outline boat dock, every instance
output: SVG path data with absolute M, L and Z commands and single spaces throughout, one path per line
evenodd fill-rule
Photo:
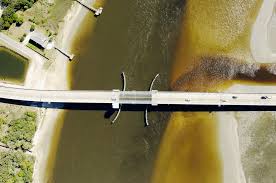
M 102 14 L 103 8 L 101 7 L 97 9 L 88 5 L 88 4 L 81 2 L 83 1 L 77 0 L 75 1 L 77 2 L 84 7 L 93 12 L 95 16 L 98 16 Z
M 70 54 L 66 51 L 62 49 L 55 46 L 54 48 L 64 55 L 69 58 L 70 62 L 74 57 L 74 54 Z

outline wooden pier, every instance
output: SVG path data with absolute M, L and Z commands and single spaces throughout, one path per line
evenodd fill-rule
M 55 46 L 54 48 L 64 55 L 69 58 L 70 62 L 74 57 L 74 54 L 70 54 L 66 51 L 62 49 Z
M 98 16 L 102 14 L 103 8 L 101 7 L 97 9 L 88 5 L 89 4 L 84 3 L 79 0 L 76 0 L 76 2 L 77 2 L 83 6 L 84 7 L 93 12 L 95 16 Z

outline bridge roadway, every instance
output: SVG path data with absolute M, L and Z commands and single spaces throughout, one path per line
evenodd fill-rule
M 268 106 L 276 106 L 276 93 L 266 93 L 262 94 L 254 93 L 207 93 L 185 92 L 163 91 L 121 91 L 117 90 L 105 91 L 71 90 L 73 91 L 53 90 L 38 90 L 0 86 L 0 98 L 5 99 L 15 100 L 22 101 L 56 103 L 101 103 L 112 104 L 114 108 L 118 108 L 120 104 L 138 104 L 159 105 L 163 104 L 186 105 L 248 105 L 261 106 L 259 105 Z

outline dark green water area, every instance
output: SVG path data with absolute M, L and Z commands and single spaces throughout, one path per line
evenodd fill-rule
M 26 71 L 27 73 L 28 64 L 28 60 L 25 58 L 15 53 L 10 50 L 3 47 L 0 47 L 0 80 L 6 82 L 11 83 L 9 82 L 16 83 L 23 83 L 25 79 Z

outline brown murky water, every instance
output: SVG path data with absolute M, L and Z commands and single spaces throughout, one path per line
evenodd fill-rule
M 178 0 L 169 1 L 159 0 L 146 1 L 136 0 L 132 1 L 126 0 L 118 1 L 106 1 L 104 12 L 97 20 L 97 24 L 93 32 L 90 22 L 96 19 L 92 16 L 88 16 L 84 25 L 85 33 L 77 37 L 74 50 L 76 56 L 74 61 L 75 65 L 72 72 L 72 89 L 94 89 L 103 90 L 120 89 L 122 85 L 120 75 L 123 70 L 126 74 L 128 90 L 148 90 L 151 81 L 158 72 L 160 76 L 154 88 L 165 91 L 168 87 L 169 71 L 171 67 L 171 62 L 177 37 L 179 21 L 182 12 L 183 2 Z M 143 111 L 134 111 L 122 112 L 117 122 L 113 126 L 103 110 L 82 109 L 70 111 L 66 114 L 59 144 L 52 182 L 63 183 L 90 182 L 113 183 L 136 182 L 149 182 L 151 176 L 156 153 L 158 149 L 160 139 L 166 124 L 168 113 L 149 113 L 150 127 L 145 128 Z
M 256 64 L 251 56 L 249 45 L 251 28 L 263 0 L 175 0 L 168 2 L 162 0 L 144 1 L 139 0 L 131 1 L 122 0 L 118 1 L 107 1 L 104 14 L 98 19 L 97 26 L 93 33 L 89 28 L 89 22 L 86 26 L 87 31 L 83 37 L 78 38 L 75 50 L 78 54 L 73 72 L 73 89 L 109 89 L 120 88 L 120 73 L 125 70 L 127 77 L 127 89 L 146 90 L 150 81 L 156 73 L 161 73 L 161 78 L 156 87 L 160 90 L 168 89 L 188 91 L 222 91 L 234 83 L 257 84 L 272 84 L 276 81 L 274 65 Z M 104 111 L 79 110 L 68 112 L 66 117 L 58 151 L 56 164 L 54 172 L 53 182 L 142 182 L 165 183 L 177 182 L 200 183 L 217 183 L 222 182 L 222 164 L 218 150 L 217 123 L 216 115 L 208 113 L 177 112 L 172 114 L 158 113 L 150 115 L 151 127 L 143 128 L 143 114 L 135 112 L 128 112 L 121 115 L 117 124 L 111 126 L 108 119 L 104 119 Z M 175 56 L 175 60 L 172 66 L 173 55 L 181 18 L 182 18 L 182 32 Z M 163 140 L 159 146 L 161 135 Z

